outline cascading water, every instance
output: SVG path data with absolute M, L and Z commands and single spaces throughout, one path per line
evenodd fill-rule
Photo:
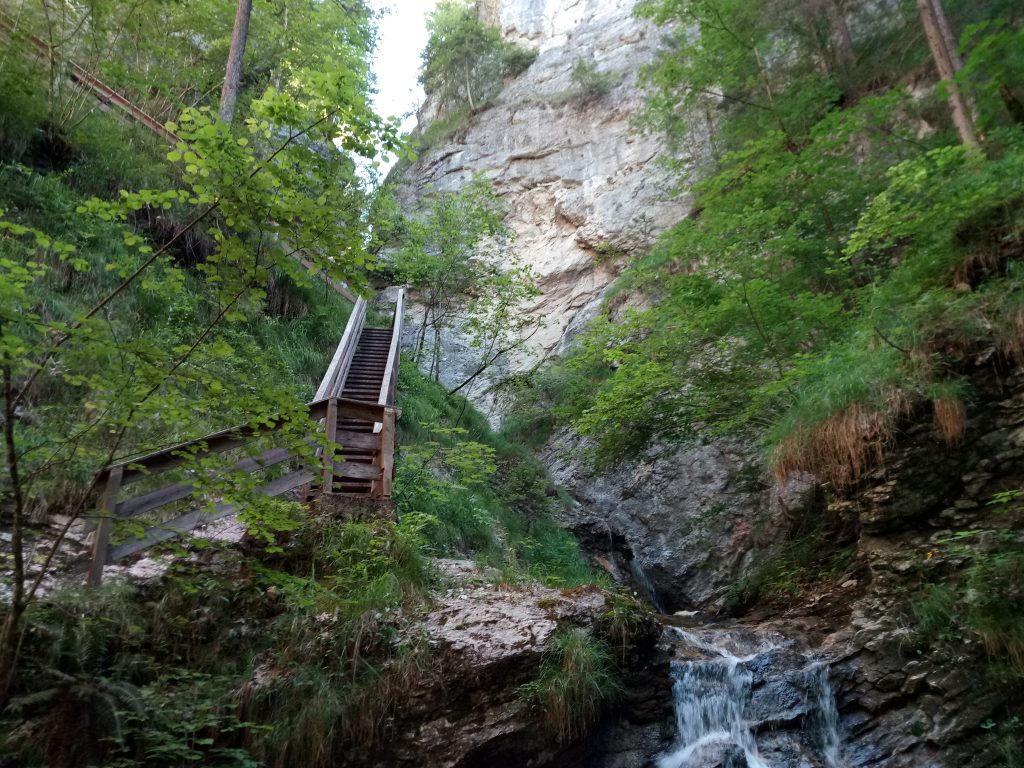
M 839 728 L 839 717 L 835 699 L 829 680 L 829 667 L 824 661 L 815 661 L 810 664 L 807 671 L 808 691 L 813 697 L 810 720 L 817 736 L 823 759 L 825 768 L 845 768 L 845 762 L 843 761 Z
M 794 763 L 783 755 L 806 754 L 825 768 L 843 768 L 838 713 L 828 678 L 828 666 L 763 639 L 738 643 L 728 632 L 721 638 L 710 632 L 695 634 L 673 627 L 689 657 L 672 662 L 673 692 L 677 731 L 676 746 L 657 760 L 657 768 L 704 768 L 711 765 L 726 768 L 773 768 Z M 762 749 L 758 742 L 760 726 L 785 722 L 789 728 L 794 721 L 800 725 L 788 741 L 773 730 L 769 750 Z M 773 663 L 785 667 L 773 671 Z
M 741 752 L 749 768 L 768 768 L 767 764 L 760 758 L 754 734 L 743 718 L 744 701 L 752 676 L 742 668 L 740 658 L 727 656 L 724 663 L 718 660 L 708 661 L 673 662 L 673 693 L 679 746 L 672 752 L 659 759 L 657 768 L 681 768 L 700 765 L 714 754 L 737 750 Z
M 640 589 L 645 597 L 655 609 L 659 613 L 665 613 L 665 609 L 658 597 L 656 588 L 653 583 L 636 558 L 629 559 L 629 567 L 634 582 Z

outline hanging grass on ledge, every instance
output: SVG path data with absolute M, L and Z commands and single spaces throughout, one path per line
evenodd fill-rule
M 771 461 L 776 475 L 781 481 L 797 471 L 810 472 L 823 481 L 841 488 L 853 484 L 871 467 L 880 465 L 883 460 L 885 446 L 893 439 L 887 415 L 855 404 L 839 414 L 811 426 L 795 428 L 774 451 Z
M 525 703 L 533 710 L 540 713 L 546 726 L 563 744 L 585 734 L 598 719 L 603 705 L 621 695 L 622 687 L 611 650 L 604 640 L 579 629 L 564 629 L 552 639 L 551 647 L 541 664 L 537 679 L 520 687 L 519 692 Z

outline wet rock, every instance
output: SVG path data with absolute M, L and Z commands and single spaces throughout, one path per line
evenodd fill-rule
M 666 612 L 697 609 L 713 613 L 721 607 L 727 592 L 751 567 L 754 549 L 765 550 L 779 539 L 791 514 L 816 500 L 816 486 L 806 477 L 796 477 L 779 487 L 764 482 L 751 452 L 736 442 L 723 440 L 687 447 L 654 445 L 639 459 L 629 460 L 595 474 L 582 463 L 584 439 L 565 433 L 546 447 L 543 457 L 556 480 L 570 491 L 577 502 L 564 520 L 587 550 L 611 563 L 613 572 Z M 638 570 L 651 586 L 640 583 Z

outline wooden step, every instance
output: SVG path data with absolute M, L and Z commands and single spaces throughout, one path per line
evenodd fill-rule
M 336 441 L 346 449 L 350 448 L 357 449 L 368 449 L 377 450 L 380 446 L 380 441 L 377 435 L 372 434 L 372 432 L 359 432 L 346 429 L 339 429 L 336 433 Z
M 380 480 L 382 477 L 382 470 L 381 466 L 367 463 L 351 462 L 333 462 L 335 477 L 344 478 L 351 478 L 367 480 Z
M 378 452 L 376 446 L 366 447 L 356 447 L 351 445 L 342 449 L 341 454 L 345 456 L 347 461 L 348 459 L 359 461 L 366 460 L 371 462 Z

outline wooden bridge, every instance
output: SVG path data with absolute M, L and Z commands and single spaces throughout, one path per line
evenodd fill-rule
M 100 584 L 104 566 L 239 511 L 237 505 L 198 497 L 202 490 L 184 478 L 123 499 L 125 487 L 141 481 L 153 486 L 156 478 L 221 452 L 236 451 L 244 455 L 231 465 L 235 473 L 277 475 L 257 487 L 257 493 L 271 498 L 289 494 L 307 501 L 323 495 L 353 498 L 390 499 L 394 468 L 395 424 L 400 413 L 395 404 L 405 297 L 404 291 L 399 291 L 390 328 L 366 327 L 366 300 L 359 298 L 313 401 L 307 405 L 310 431 L 323 433 L 328 449 L 317 451 L 315 464 L 305 461 L 286 445 L 274 445 L 274 435 L 285 425 L 284 419 L 271 419 L 269 425 L 240 425 L 109 466 L 100 476 L 101 504 L 95 515 L 93 550 L 87 580 L 90 585 Z M 124 540 L 113 541 L 115 523 L 137 519 L 144 515 L 163 518 Z

